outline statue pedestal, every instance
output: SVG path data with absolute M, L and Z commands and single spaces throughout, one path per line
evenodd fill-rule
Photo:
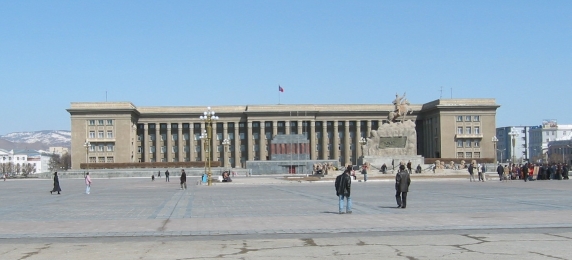
M 382 164 L 386 164 L 388 171 L 393 170 L 392 161 L 396 171 L 402 162 L 405 166 L 411 160 L 412 169 L 415 170 L 418 165 L 424 166 L 424 158 L 419 155 L 395 155 L 390 157 L 380 156 L 365 156 L 358 159 L 358 164 L 363 165 L 361 164 L 368 163 L 376 168 L 381 168 Z

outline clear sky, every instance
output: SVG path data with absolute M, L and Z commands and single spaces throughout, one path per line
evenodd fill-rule
M 319 104 L 391 103 L 396 92 L 406 92 L 411 103 L 420 104 L 441 98 L 495 98 L 500 106 L 497 116 L 497 127 L 512 125 L 539 125 L 543 119 L 557 119 L 560 124 L 572 124 L 570 113 L 572 86 L 572 1 L 456 1 L 314 1 L 308 0 L 208 1 L 22 1 L 0 1 L 0 86 L 2 114 L 0 118 L 0 135 L 18 131 L 70 130 L 70 117 L 66 110 L 74 102 L 106 101 L 131 101 L 137 106 L 209 106 L 229 105 L 278 104 Z M 279 96 L 278 85 L 285 89 Z

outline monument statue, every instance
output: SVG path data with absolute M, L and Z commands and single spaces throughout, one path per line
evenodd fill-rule
M 412 109 L 409 107 L 410 105 L 409 101 L 405 98 L 406 94 L 405 92 L 401 98 L 396 92 L 396 97 L 392 103 L 393 103 L 394 107 L 394 111 L 391 111 L 388 116 L 388 120 L 391 122 L 397 122 L 398 118 L 402 118 L 401 120 L 403 123 L 403 118 L 408 114 L 412 113 Z

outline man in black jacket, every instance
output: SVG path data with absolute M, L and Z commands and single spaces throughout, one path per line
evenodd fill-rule
M 504 169 L 500 163 L 499 164 L 497 168 L 497 172 L 499 176 L 499 180 L 502 181 L 503 179 Z
M 346 213 L 350 214 L 352 213 L 351 209 L 352 203 L 350 195 L 351 187 L 351 178 L 350 176 L 352 168 L 349 165 L 343 173 L 336 177 L 335 185 L 336 193 L 339 198 L 339 214 L 343 214 Z M 344 198 L 347 198 L 346 211 L 343 211 L 344 207 Z
M 406 202 L 408 190 L 411 181 L 409 172 L 405 170 L 405 166 L 400 164 L 399 171 L 396 176 L 396 182 L 395 186 L 396 190 L 396 198 L 398 206 L 398 208 L 406 208 Z

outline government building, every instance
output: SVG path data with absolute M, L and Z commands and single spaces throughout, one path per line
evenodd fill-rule
M 302 149 L 308 153 L 311 160 L 337 160 L 340 165 L 355 164 L 361 155 L 360 137 L 368 138 L 371 131 L 388 122 L 388 116 L 396 107 L 391 104 L 319 104 L 293 105 L 280 104 L 276 105 L 244 105 L 211 107 L 218 119 L 212 123 L 212 135 L 209 152 L 213 161 L 219 161 L 223 167 L 245 168 L 246 161 L 263 161 L 272 159 L 272 140 L 278 135 L 303 135 L 308 142 Z M 137 107 L 130 102 L 72 102 L 69 111 L 71 119 L 71 133 L 72 169 L 81 169 L 85 163 L 189 162 L 206 160 L 206 145 L 201 137 L 207 129 L 205 121 L 200 118 L 208 108 L 200 106 L 160 107 Z M 499 106 L 494 99 L 441 99 L 422 104 L 408 105 L 412 112 L 399 119 L 412 120 L 416 123 L 417 141 L 417 154 L 427 158 L 489 158 L 493 160 L 495 153 L 492 140 L 496 127 L 496 111 Z

